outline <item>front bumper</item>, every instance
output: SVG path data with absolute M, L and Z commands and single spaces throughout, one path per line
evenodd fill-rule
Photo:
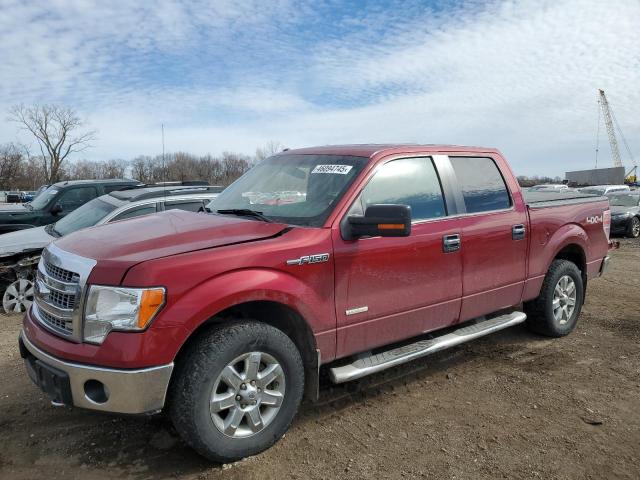
M 174 365 L 172 363 L 160 366 L 133 370 L 106 368 L 64 361 L 54 357 L 41 350 L 31 343 L 22 331 L 19 338 L 21 355 L 25 360 L 25 365 L 31 380 L 50 396 L 55 403 L 66 404 L 88 409 L 127 414 L 139 414 L 156 412 L 163 408 L 169 383 Z

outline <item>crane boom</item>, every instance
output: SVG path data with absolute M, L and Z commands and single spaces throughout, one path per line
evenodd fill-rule
M 610 109 L 604 90 L 599 89 L 599 100 L 603 115 L 609 139 L 613 163 L 615 167 L 621 167 L 623 166 L 615 133 L 614 126 Z

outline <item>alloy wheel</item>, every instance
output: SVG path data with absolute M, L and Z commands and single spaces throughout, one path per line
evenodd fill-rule
M 285 392 L 285 378 L 283 368 L 276 359 L 267 353 L 259 352 L 250 352 L 237 357 L 226 366 L 219 375 L 213 386 L 210 402 L 210 413 L 214 424 L 219 431 L 232 438 L 242 438 L 249 437 L 258 433 L 268 426 L 276 417 L 283 403 Z
M 6 289 L 3 296 L 3 310 L 8 314 L 25 312 L 31 305 L 34 299 L 34 285 L 30 280 L 24 279 L 18 279 L 9 285 Z
M 555 320 L 561 325 L 566 324 L 571 318 L 575 309 L 576 305 L 577 292 L 574 280 L 568 275 L 564 275 L 559 280 L 555 287 L 552 306 Z

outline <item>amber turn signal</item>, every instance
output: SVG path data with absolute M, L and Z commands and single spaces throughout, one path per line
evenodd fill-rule
M 381 230 L 404 230 L 405 226 L 404 224 L 378 224 L 378 229 Z
M 141 329 L 144 329 L 149 323 L 164 304 L 165 298 L 165 294 L 164 289 L 151 289 L 143 291 L 140 303 L 137 326 Z

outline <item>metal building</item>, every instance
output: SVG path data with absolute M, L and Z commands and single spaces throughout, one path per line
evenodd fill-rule
M 624 184 L 625 174 L 625 167 L 612 167 L 610 168 L 603 168 L 565 172 L 566 179 L 571 186 L 580 186 L 618 184 Z

